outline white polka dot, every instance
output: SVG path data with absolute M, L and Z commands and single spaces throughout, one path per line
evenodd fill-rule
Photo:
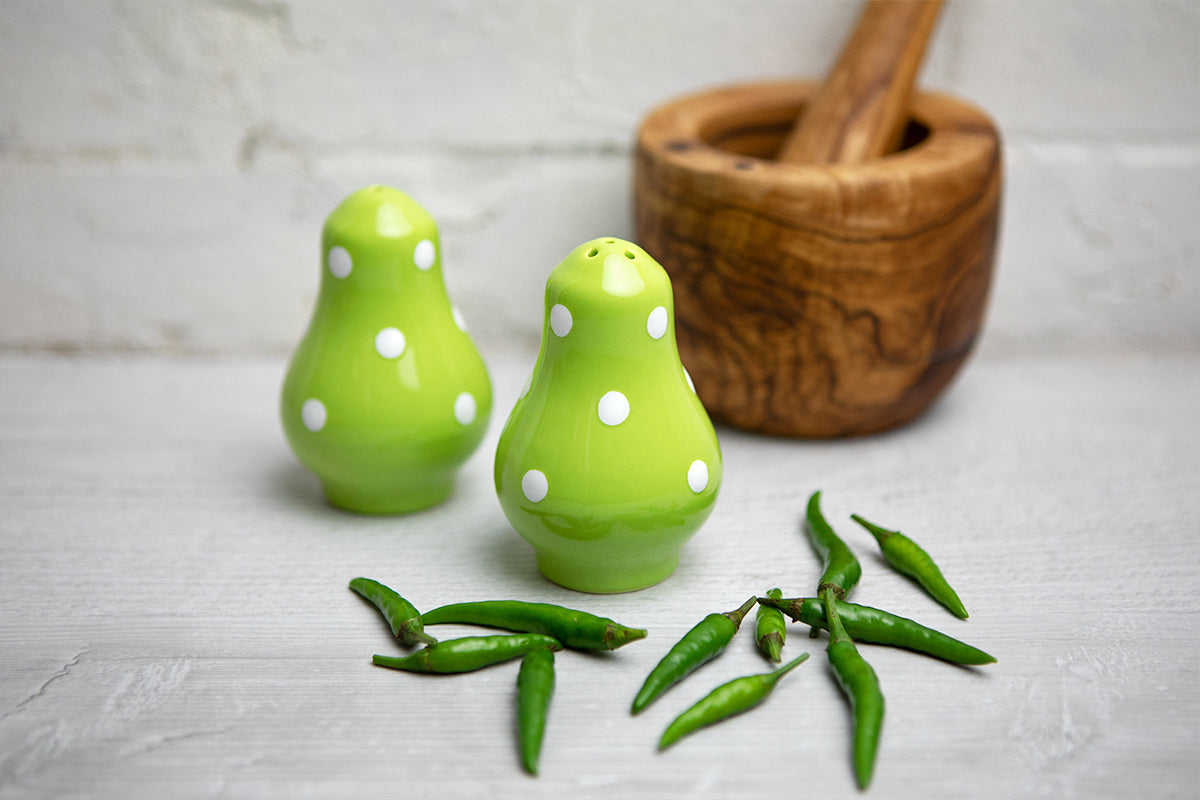
M 349 275 L 353 266 L 352 259 L 349 253 L 344 247 L 339 246 L 335 246 L 328 252 L 327 262 L 330 272 L 335 278 L 344 279 Z
M 406 339 L 403 333 L 394 327 L 381 329 L 375 338 L 375 347 L 380 356 L 387 359 L 395 359 L 402 355 L 406 347 Z
M 436 257 L 436 250 L 434 245 L 431 240 L 425 239 L 419 242 L 414 249 L 413 258 L 414 262 L 418 269 L 425 271 L 429 270 L 434 264 Z
M 707 464 L 702 460 L 695 460 L 689 467 L 687 475 L 687 480 L 690 487 L 694 493 L 699 493 L 707 487 L 709 478 Z
M 668 314 L 665 306 L 659 306 L 651 311 L 647 319 L 647 331 L 652 338 L 656 340 L 661 338 L 666 332 L 668 324 Z
M 524 475 L 521 482 L 521 487 L 524 495 L 531 503 L 537 503 L 544 499 L 548 492 L 548 482 L 545 474 L 536 469 L 527 471 Z
M 467 330 L 465 319 L 460 311 L 457 307 L 452 307 L 451 311 L 453 320 L 456 326 L 461 331 L 465 333 Z
M 463 392 L 457 396 L 454 405 L 454 415 L 458 422 L 464 426 L 472 424 L 475 421 L 477 413 L 477 404 L 475 399 L 471 393 Z
M 598 414 L 601 421 L 608 426 L 615 426 L 621 424 L 628 418 L 630 411 L 629 401 L 623 393 L 614 390 L 608 392 L 601 397 L 598 404 Z
M 565 306 L 561 304 L 556 304 L 551 308 L 550 317 L 550 326 L 555 335 L 561 338 L 566 336 L 573 327 L 573 318 L 569 309 Z
M 696 391 L 694 383 L 689 373 L 685 367 L 684 369 L 684 373 L 686 381 L 690 389 L 696 394 Z
M 311 432 L 320 432 L 324 427 L 327 420 L 327 410 L 321 401 L 312 397 L 304 402 L 301 409 L 301 417 L 303 425 Z

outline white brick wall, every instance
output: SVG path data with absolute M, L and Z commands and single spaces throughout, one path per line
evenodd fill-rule
M 637 123 L 650 108 L 677 94 L 724 82 L 823 74 L 857 15 L 858 3 L 803 0 L 436 0 L 111 0 L 2 0 L 0 12 L 0 349 L 158 350 L 175 352 L 286 353 L 307 322 L 317 283 L 317 242 L 322 219 L 345 194 L 369 182 L 391 183 L 422 201 L 441 223 L 449 288 L 480 339 L 536 342 L 544 277 L 568 248 L 602 233 L 632 236 L 629 149 Z M 923 85 L 961 95 L 992 112 L 1005 134 L 1008 175 L 1002 247 L 984 344 L 998 353 L 1095 348 L 1200 348 L 1200 0 L 947 1 L 922 77 Z

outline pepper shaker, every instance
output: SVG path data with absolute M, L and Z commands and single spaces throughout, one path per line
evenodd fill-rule
M 662 581 L 676 569 L 683 545 L 694 535 L 712 511 L 723 474 L 718 437 L 679 357 L 675 339 L 671 283 L 664 269 L 639 246 L 616 238 L 601 238 L 577 247 L 552 271 L 547 282 L 542 344 L 530 381 L 512 411 L 498 444 L 493 474 L 499 501 L 511 524 L 535 549 L 538 568 L 547 579 L 577 591 L 604 593 L 638 590 Z
M 409 196 L 391 187 L 371 186 L 352 193 L 328 217 L 323 227 L 321 285 L 311 322 L 291 360 L 283 385 L 280 412 L 287 440 L 300 461 L 318 476 L 328 501 L 336 507 L 365 514 L 398 514 L 429 507 L 442 501 L 452 492 L 456 471 L 484 439 L 493 399 L 487 370 L 444 286 L 438 230 L 432 216 Z

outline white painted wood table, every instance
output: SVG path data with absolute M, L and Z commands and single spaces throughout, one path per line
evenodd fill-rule
M 778 584 L 789 595 L 811 593 L 820 570 L 799 525 L 806 496 L 821 487 L 827 514 L 863 560 L 865 575 L 855 598 L 942 628 L 998 656 L 998 665 L 967 670 L 898 650 L 863 646 L 886 693 L 888 713 L 871 796 L 883 798 L 1195 797 L 1200 765 L 1200 355 L 1004 359 L 977 357 L 931 414 L 894 433 L 846 441 L 783 441 L 721 429 L 727 475 L 716 510 L 669 581 L 637 593 L 605 597 L 571 593 L 539 578 L 529 547 L 508 528 L 491 489 L 491 455 L 500 427 L 532 364 L 530 353 L 488 352 L 498 397 L 488 441 L 467 467 L 450 502 L 406 518 L 366 518 L 333 511 L 285 447 L 275 414 L 283 363 L 9 356 L 0 359 L 0 797 L 253 797 L 853 798 L 849 715 L 824 659 L 822 642 L 793 625 L 785 654 L 813 653 L 763 707 L 655 753 L 656 738 L 674 715 L 722 681 L 765 668 L 745 627 L 727 652 L 634 719 L 627 707 L 645 675 L 675 640 L 701 618 Z M 426 609 L 445 602 L 508 597 L 568 604 L 650 629 L 648 638 L 609 655 L 562 654 L 538 779 L 519 770 L 514 731 L 515 662 L 465 676 L 425 678 L 372 667 L 371 654 L 399 652 L 376 613 L 345 586 L 358 574 L 378 578 Z M 847 520 L 851 511 L 908 531 L 933 553 L 973 614 L 958 621 L 881 563 L 870 537 Z

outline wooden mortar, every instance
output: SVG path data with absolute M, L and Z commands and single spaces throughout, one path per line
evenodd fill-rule
M 880 4 L 871 4 L 826 83 L 795 81 L 725 87 L 675 100 L 653 111 L 639 129 L 635 175 L 636 226 L 639 243 L 667 269 L 674 285 L 677 337 L 682 357 L 707 408 L 715 418 L 742 429 L 799 437 L 834 437 L 881 431 L 914 419 L 942 392 L 965 360 L 981 329 L 998 234 L 1002 176 L 1000 137 L 995 124 L 979 109 L 946 95 L 909 91 L 928 29 L 907 32 L 908 44 L 872 62 L 862 51 L 878 56 L 884 35 L 867 25 Z M 807 106 L 824 118 L 812 149 L 835 153 L 819 163 L 789 163 L 775 158 L 785 144 L 799 151 Z M 851 139 L 881 141 L 896 151 L 872 157 L 870 145 L 857 150 L 864 161 L 838 164 L 837 151 Z M 871 104 L 887 108 L 865 127 L 896 125 L 896 132 L 865 136 L 853 117 Z M 841 106 L 842 131 L 830 137 L 829 106 Z

